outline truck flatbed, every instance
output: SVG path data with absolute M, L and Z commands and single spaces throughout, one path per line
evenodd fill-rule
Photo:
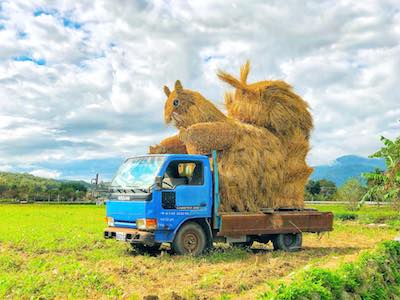
M 256 213 L 221 213 L 221 228 L 217 235 L 220 236 L 228 236 L 233 237 L 245 235 L 256 235 L 277 234 L 298 233 L 309 232 L 316 233 L 329 231 L 333 231 L 333 214 L 330 212 L 322 212 L 311 210 L 277 210 L 273 211 L 269 211 Z

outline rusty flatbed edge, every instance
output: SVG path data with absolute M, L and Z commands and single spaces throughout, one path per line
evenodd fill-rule
M 306 211 L 276 211 L 272 213 L 221 213 L 221 229 L 217 235 L 220 236 L 231 236 L 254 235 L 288 233 L 311 232 L 316 233 L 328 231 L 332 231 L 333 227 L 333 214 L 330 212 Z

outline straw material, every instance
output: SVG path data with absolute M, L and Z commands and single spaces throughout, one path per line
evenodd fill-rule
M 225 101 L 229 116 L 245 123 L 252 124 L 266 128 L 280 136 L 293 134 L 296 129 L 300 128 L 308 140 L 313 126 L 312 117 L 308 109 L 308 105 L 301 97 L 294 93 L 291 86 L 284 82 L 279 80 L 269 81 L 262 81 L 251 84 L 247 84 L 247 78 L 250 66 L 248 61 L 241 69 L 240 80 L 235 78 L 231 75 L 222 71 L 218 71 L 218 78 L 236 88 L 235 94 L 228 93 L 225 97 Z
M 282 185 L 284 178 L 284 162 L 285 156 L 282 151 L 283 147 L 278 137 L 263 128 L 243 123 L 234 119 L 227 117 L 199 93 L 184 88 L 178 80 L 175 85 L 175 90 L 171 92 L 168 88 L 163 88 L 168 98 L 165 104 L 164 117 L 166 123 L 173 123 L 179 130 L 178 140 L 182 141 L 189 154 L 209 154 L 214 148 L 218 150 L 218 163 L 220 178 L 221 211 L 257 211 L 263 207 L 279 207 L 283 205 L 281 202 L 283 198 Z M 161 149 L 165 150 L 168 138 L 151 149 Z
M 281 207 L 302 207 L 304 201 L 303 197 L 305 185 L 312 171 L 305 161 L 306 156 L 310 148 L 309 142 L 310 132 L 313 127 L 312 117 L 308 109 L 308 104 L 299 96 L 294 93 L 291 86 L 284 82 L 279 80 L 271 81 L 262 81 L 251 84 L 247 84 L 247 79 L 250 69 L 250 65 L 247 61 L 240 71 L 240 80 L 225 72 L 219 71 L 218 76 L 221 80 L 236 88 L 234 93 L 229 92 L 225 94 L 225 104 L 228 112 L 228 116 L 246 123 L 255 125 L 263 128 L 273 134 L 280 140 L 282 147 L 281 151 L 285 158 L 284 170 L 282 186 L 282 202 L 278 204 Z
M 149 147 L 149 154 L 164 154 L 168 153 L 183 154 L 187 154 L 186 146 L 180 139 L 178 135 L 174 135 L 163 140 L 157 145 Z

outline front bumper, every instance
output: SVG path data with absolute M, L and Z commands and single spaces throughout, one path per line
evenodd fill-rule
M 132 243 L 137 243 L 144 244 L 150 246 L 154 245 L 155 243 L 155 237 L 154 233 L 135 229 L 116 227 L 108 227 L 104 229 L 104 238 L 109 239 L 116 239 L 127 242 Z

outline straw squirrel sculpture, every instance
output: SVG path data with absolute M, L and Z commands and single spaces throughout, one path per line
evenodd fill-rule
M 208 154 L 214 149 L 218 150 L 218 163 L 220 179 L 221 211 L 256 211 L 261 207 L 274 207 L 278 205 L 281 192 L 283 154 L 280 152 L 281 146 L 279 139 L 269 132 L 258 127 L 240 122 L 223 114 L 216 106 L 199 93 L 184 88 L 178 80 L 172 93 L 166 86 L 163 90 L 168 97 L 164 108 L 164 119 L 166 123 L 173 123 L 180 133 L 164 140 L 158 145 L 151 147 L 149 153 L 173 153 Z
M 228 115 L 224 114 L 198 92 L 184 89 L 178 80 L 175 85 L 175 90 L 171 92 L 165 85 L 164 92 L 168 96 L 164 109 L 164 118 L 166 123 L 173 123 L 180 132 L 176 135 L 165 139 L 155 146 L 150 147 L 149 153 L 174 153 L 207 154 L 214 149 L 220 150 L 218 156 L 220 175 L 220 191 L 222 202 L 222 211 L 256 211 L 263 207 L 277 208 L 282 207 L 303 207 L 303 195 L 304 187 L 312 170 L 306 163 L 305 158 L 309 150 L 309 137 L 313 124 L 307 103 L 292 91 L 291 87 L 283 81 L 262 81 L 251 84 L 246 83 L 250 67 L 248 62 L 241 68 L 239 80 L 221 70 L 218 74 L 219 78 L 236 88 L 235 93 L 226 93 L 225 100 Z

